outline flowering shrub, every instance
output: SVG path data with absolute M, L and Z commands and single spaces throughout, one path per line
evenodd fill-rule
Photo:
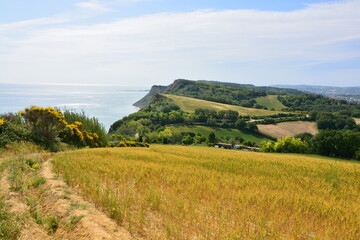
M 0 118 L 0 126 L 4 125 L 5 124 L 5 120 Z
M 65 117 L 61 111 L 51 107 L 44 108 L 35 106 L 31 106 L 31 107 L 19 112 L 23 120 L 23 123 L 31 129 L 31 139 L 36 143 L 42 145 L 51 150 L 58 150 L 60 141 L 72 145 L 79 147 L 83 147 L 87 146 L 92 147 L 102 147 L 107 145 L 104 142 L 104 138 L 100 139 L 97 133 L 89 131 L 85 128 L 83 123 L 79 121 L 73 121 L 69 124 L 65 119 Z M 96 125 L 94 119 L 91 119 L 93 125 Z M 75 115 L 70 115 L 73 117 L 77 117 L 76 113 Z M 84 121 L 88 120 L 85 116 Z
M 94 117 L 90 117 L 85 114 L 85 112 L 76 112 L 68 110 L 64 110 L 63 113 L 64 116 L 66 121 L 70 124 L 70 123 L 74 124 L 76 122 L 81 122 L 82 124 L 79 128 L 83 133 L 84 140 L 86 145 L 92 147 L 103 147 L 108 146 L 108 136 L 106 132 L 105 128 L 98 120 L 98 119 Z
M 121 141 L 116 145 L 113 146 L 118 147 L 149 147 L 151 146 L 147 143 L 144 143 L 132 141 Z

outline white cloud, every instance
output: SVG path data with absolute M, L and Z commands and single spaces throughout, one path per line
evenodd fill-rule
M 80 2 L 75 5 L 83 9 L 92 11 L 105 12 L 110 11 L 110 9 L 105 7 L 97 1 L 89 1 L 85 2 Z
M 360 49 L 351 46 L 343 47 L 348 43 L 360 41 L 360 18 L 359 13 L 360 1 L 346 1 L 337 3 L 309 5 L 306 9 L 289 12 L 268 12 L 252 10 L 212 11 L 211 10 L 186 13 L 166 13 L 116 20 L 108 23 L 86 26 L 80 25 L 40 28 L 33 30 L 24 38 L 16 39 L 9 35 L 0 40 L 0 45 L 9 46 L 9 40 L 14 47 L 0 50 L 0 79 L 7 81 L 28 81 L 89 82 L 98 82 L 140 84 L 145 80 L 151 81 L 146 85 L 167 83 L 176 78 L 209 79 L 250 82 L 258 84 L 291 83 L 290 81 L 308 81 L 313 84 L 315 80 L 327 82 L 336 80 L 338 74 L 331 79 L 331 75 L 327 73 L 322 74 L 318 72 L 312 75 L 305 65 L 329 62 L 345 61 L 360 57 Z M 343 69 L 342 83 L 355 85 L 353 71 L 348 71 L 348 77 Z

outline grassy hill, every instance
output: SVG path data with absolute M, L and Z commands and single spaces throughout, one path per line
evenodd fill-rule
M 219 103 L 203 100 L 192 98 L 181 96 L 166 94 L 161 94 L 174 101 L 174 103 L 180 107 L 183 111 L 188 112 L 194 112 L 196 108 L 210 109 L 218 111 L 223 110 L 230 110 L 237 111 L 240 115 L 261 116 L 270 115 L 274 115 L 280 113 L 280 111 L 272 111 L 263 109 L 247 108 L 239 106 L 232 105 Z
M 179 134 L 182 132 L 192 132 L 196 134 L 199 133 L 203 136 L 209 136 L 210 133 L 213 132 L 215 133 L 216 137 L 228 137 L 230 138 L 241 137 L 245 140 L 253 142 L 260 144 L 264 140 L 264 136 L 256 135 L 252 133 L 249 133 L 243 132 L 237 129 L 226 128 L 212 127 L 207 126 L 191 125 L 176 125 L 174 126 L 170 126 L 166 128 L 168 128 L 175 134 Z
M 256 86 L 249 84 L 243 84 L 223 82 L 213 81 L 194 81 L 183 79 L 178 79 L 168 86 L 162 86 L 154 85 L 146 96 L 134 104 L 136 106 L 142 108 L 148 105 L 152 97 L 158 93 L 162 93 L 183 96 L 210 101 L 235 105 L 238 105 L 246 107 L 254 107 L 255 100 L 253 103 L 254 98 L 270 95 L 299 94 L 303 94 L 303 92 L 293 89 L 287 89 L 281 88 Z
M 277 138 L 288 136 L 292 137 L 299 133 L 308 132 L 312 134 L 317 134 L 318 130 L 315 122 L 295 121 L 293 122 L 286 122 L 275 124 L 267 125 L 263 125 L 259 124 L 258 127 L 259 131 L 264 134 Z
M 281 103 L 277 98 L 277 95 L 270 95 L 263 97 L 259 97 L 255 99 L 257 103 L 258 104 L 267 108 L 268 109 L 281 110 L 286 108 L 286 106 Z
M 360 193 L 360 166 L 359 162 L 345 161 L 322 157 L 288 154 L 276 154 L 254 153 L 202 147 L 194 147 L 153 145 L 149 148 L 88 149 L 56 154 L 53 160 L 56 172 L 60 173 L 69 184 L 78 188 L 82 194 L 92 201 L 129 230 L 135 238 L 148 239 L 306 239 L 357 239 L 359 235 L 360 217 L 360 210 L 358 206 L 358 197 Z

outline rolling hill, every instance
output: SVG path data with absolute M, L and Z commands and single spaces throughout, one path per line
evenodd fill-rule
M 148 94 L 134 104 L 134 106 L 141 108 L 146 107 L 154 96 L 159 93 L 169 94 L 201 99 L 210 101 L 235 105 L 251 105 L 255 103 L 255 98 L 270 95 L 302 94 L 303 92 L 293 89 L 288 89 L 272 87 L 260 87 L 249 84 L 242 84 L 213 81 L 204 81 L 206 80 L 195 81 L 183 79 L 177 79 L 172 84 L 165 86 L 154 85 Z
M 238 106 L 214 102 L 198 99 L 181 96 L 166 94 L 161 94 L 164 96 L 174 101 L 174 103 L 180 107 L 183 111 L 188 112 L 193 112 L 198 108 L 209 109 L 218 111 L 223 110 L 231 110 L 236 111 L 240 114 L 238 115 L 260 116 L 276 115 L 277 114 L 281 112 L 279 111 L 272 111 L 263 109 L 249 108 Z
M 172 126 L 168 126 L 167 128 L 171 130 L 174 134 L 179 134 L 188 132 L 192 132 L 196 134 L 200 134 L 203 136 L 209 136 L 210 133 L 213 132 L 215 133 L 216 137 L 225 138 L 231 138 L 240 137 L 247 141 L 255 142 L 255 143 L 259 144 L 266 139 L 261 135 L 260 134 L 250 133 L 236 129 L 230 128 L 225 128 L 215 127 L 196 125 L 174 125 Z
M 259 97 L 254 100 L 258 103 L 256 104 L 258 104 L 267 108 L 267 109 L 271 109 L 280 111 L 287 108 L 286 107 L 286 106 L 281 103 L 277 98 L 277 95 L 270 95 L 263 97 Z

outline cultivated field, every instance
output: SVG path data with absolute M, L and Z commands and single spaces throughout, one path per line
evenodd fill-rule
M 231 110 L 236 111 L 241 115 L 259 116 L 274 115 L 280 113 L 280 111 L 272 111 L 268 110 L 251 108 L 247 108 L 239 106 L 232 105 L 219 103 L 208 101 L 192 98 L 174 95 L 164 94 L 163 95 L 173 100 L 183 111 L 188 112 L 194 112 L 196 108 L 211 109 L 218 111 L 223 110 Z
M 87 149 L 56 154 L 53 160 L 56 170 L 71 186 L 77 186 L 83 195 L 90 199 L 131 232 L 135 238 L 150 239 L 358 239 L 360 232 L 360 210 L 359 206 L 360 186 L 360 163 L 350 161 L 341 161 L 323 157 L 288 154 L 270 154 L 245 152 L 204 147 L 194 147 L 154 145 L 148 148 Z
M 297 121 L 293 121 L 295 122 L 287 122 L 275 124 L 267 125 L 258 125 L 258 128 L 261 133 L 274 137 L 279 138 L 287 136 L 294 136 L 299 133 L 308 132 L 312 134 L 317 134 L 318 130 L 315 122 Z
M 257 103 L 269 109 L 280 110 L 284 109 L 287 107 L 281 103 L 277 98 L 277 95 L 267 95 L 269 96 L 261 97 L 255 99 Z
M 168 128 L 175 134 L 179 134 L 182 132 L 192 132 L 196 134 L 199 133 L 204 136 L 208 137 L 211 132 L 215 133 L 216 137 L 228 137 L 230 138 L 241 137 L 245 140 L 260 143 L 264 140 L 264 136 L 259 136 L 254 134 L 243 132 L 237 129 L 226 128 L 212 127 L 205 126 L 191 125 L 176 125 L 167 127 Z

